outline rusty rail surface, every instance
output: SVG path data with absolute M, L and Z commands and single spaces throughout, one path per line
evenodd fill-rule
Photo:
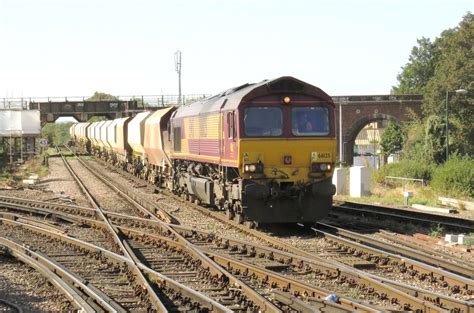
M 211 274 L 229 280 L 236 286 L 240 286 L 244 295 L 248 299 L 261 309 L 270 312 L 279 312 L 279 309 L 266 299 L 254 291 L 232 275 L 219 267 L 207 257 L 197 250 L 192 247 L 186 247 L 187 252 L 210 271 Z M 142 212 L 147 212 L 146 217 L 154 220 L 163 224 L 163 231 L 170 235 L 174 235 L 174 238 L 180 239 L 181 236 L 165 225 L 170 222 L 177 221 L 173 217 L 169 215 L 163 210 L 157 209 L 153 212 L 148 211 L 143 205 L 132 198 L 138 198 L 135 196 L 130 196 L 129 192 L 125 192 L 111 181 L 94 171 L 83 162 L 82 160 L 78 159 L 82 165 L 95 175 L 99 179 L 104 182 Z M 127 241 L 123 239 L 123 244 L 127 246 L 126 250 L 130 257 L 135 263 L 139 263 L 140 259 L 135 254 Z M 93 206 L 99 208 L 99 207 L 95 200 L 90 197 L 94 202 Z M 104 215 L 103 220 L 108 222 L 108 218 Z M 79 183 L 79 177 L 74 174 L 73 176 L 77 177 L 77 182 Z M 110 224 L 110 227 L 117 230 L 116 227 Z M 67 163 L 67 161 L 63 156 L 63 160 Z M 185 239 L 181 237 L 182 243 Z
M 449 297 L 393 282 L 368 275 L 350 268 L 329 264 L 325 262 L 315 260 L 314 256 L 311 258 L 301 257 L 297 255 L 286 252 L 233 239 L 220 237 L 202 232 L 198 232 L 181 226 L 171 226 L 189 241 L 193 244 L 199 244 L 199 241 L 213 241 L 216 247 L 227 247 L 231 254 L 236 254 L 249 255 L 254 254 L 260 258 L 276 260 L 284 266 L 291 264 L 296 268 L 308 269 L 316 275 L 328 275 L 334 279 L 340 279 L 341 281 L 353 281 L 355 285 L 368 290 L 373 290 L 380 294 L 394 299 L 390 301 L 397 301 L 406 309 L 411 308 L 431 312 L 444 311 L 440 308 L 428 303 L 431 301 L 444 308 L 457 308 L 461 309 L 465 312 L 470 312 L 471 309 L 467 303 Z M 148 234 L 152 232 L 157 234 L 163 226 L 160 222 L 147 220 L 121 214 L 109 212 L 104 212 L 114 223 L 122 225 L 128 225 L 131 227 L 136 227 L 141 224 Z M 83 217 L 77 217 L 83 222 L 88 222 Z M 281 286 L 281 281 L 275 279 L 276 284 Z M 93 226 L 97 221 L 91 220 Z M 48 209 L 44 214 L 50 214 Z M 62 214 L 66 213 L 58 213 L 58 217 Z M 426 302 L 421 300 L 425 298 Z
M 115 243 L 119 248 L 120 252 L 125 256 L 132 261 L 130 269 L 136 276 L 140 283 L 147 291 L 150 302 L 153 304 L 154 308 L 161 312 L 167 312 L 167 309 L 150 283 L 139 268 L 137 264 L 138 259 L 127 243 L 120 238 L 120 232 L 109 222 L 102 209 L 78 176 L 74 171 L 58 147 L 56 147 L 66 167 L 71 175 L 93 207 L 106 225 Z
M 75 308 L 84 312 L 95 312 L 103 310 L 109 312 L 126 312 L 113 301 L 106 301 L 103 293 L 88 286 L 86 282 L 75 275 L 58 263 L 53 260 L 22 245 L 20 245 L 4 237 L 0 237 L 0 245 L 6 248 L 9 254 L 38 271 L 53 285 L 65 295 Z
M 115 253 L 76 238 L 63 235 L 35 226 L 6 219 L 0 218 L 0 225 L 8 225 L 19 229 L 23 229 L 44 237 L 60 242 L 66 246 L 71 247 L 88 254 L 93 258 L 100 260 L 106 260 L 114 265 L 118 268 L 133 267 L 133 261 L 127 257 Z M 157 289 L 166 293 L 166 290 L 173 292 L 174 300 L 190 305 L 190 308 L 207 308 L 207 310 L 218 312 L 231 312 L 218 303 L 187 287 L 174 281 L 163 275 L 152 270 L 140 262 L 138 266 L 149 278 L 155 282 Z
M 218 212 L 214 212 L 202 207 L 192 204 L 186 203 L 202 213 L 234 227 L 245 233 L 247 233 L 262 239 L 275 247 L 288 251 L 295 254 L 305 256 L 309 258 L 321 261 L 328 261 L 322 259 L 310 252 L 296 248 L 277 239 L 252 229 L 229 220 L 222 214 Z M 440 307 L 454 307 L 454 308 L 466 306 L 466 304 L 461 300 L 454 299 L 450 297 L 444 297 L 426 290 L 422 292 L 416 291 L 417 288 L 407 285 L 402 287 L 399 283 L 393 282 L 392 286 L 396 285 L 399 290 L 411 290 L 410 294 L 415 296 L 422 300 L 426 299 L 434 303 Z M 182 199 L 164 191 L 163 193 L 179 201 L 183 201 Z M 131 176 L 126 172 L 119 170 L 120 173 L 130 178 Z M 388 280 L 377 276 L 376 278 L 381 282 L 385 282 Z M 430 269 L 421 272 L 424 273 L 431 273 Z M 448 277 L 450 276 L 450 272 L 446 272 Z M 456 283 L 454 283 L 452 287 L 456 288 Z M 468 305 L 469 311 L 473 309 Z M 372 277 L 369 273 L 366 277 Z M 343 264 L 338 264 L 341 266 L 346 266 Z M 440 278 L 444 281 L 444 276 Z M 421 263 L 420 267 L 424 267 Z M 364 272 L 362 275 L 366 275 Z
M 331 213 L 341 213 L 355 215 L 366 215 L 399 220 L 405 222 L 415 222 L 430 226 L 434 224 L 439 224 L 459 231 L 474 232 L 474 220 L 464 219 L 456 217 L 430 213 L 400 208 L 396 208 L 384 206 L 380 206 L 363 203 L 334 201 L 333 207 Z
M 430 265 L 442 268 L 459 275 L 465 276 L 468 279 L 462 279 L 460 276 L 456 284 L 467 285 L 474 292 L 474 281 L 471 280 L 474 278 L 474 271 L 472 267 L 466 264 L 458 264 L 435 255 L 432 251 L 428 252 L 428 250 L 422 251 L 416 250 L 412 248 L 402 246 L 398 246 L 361 234 L 342 228 L 327 224 L 322 223 L 318 223 L 315 231 L 325 235 L 337 235 L 377 249 L 381 252 L 382 251 L 400 255 L 397 259 L 401 260 L 401 257 L 409 257 L 410 259 L 417 260 Z M 439 276 L 445 276 L 446 272 L 440 272 Z M 385 237 L 389 240 L 393 240 L 393 237 L 387 236 Z

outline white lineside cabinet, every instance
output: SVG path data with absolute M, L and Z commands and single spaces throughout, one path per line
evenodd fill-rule
M 346 169 L 344 168 L 335 168 L 334 173 L 332 178 L 332 182 L 336 187 L 336 195 L 345 195 L 346 193 Z
M 354 166 L 350 168 L 350 197 L 359 197 L 366 196 L 370 195 L 371 172 L 370 168 L 362 166 Z

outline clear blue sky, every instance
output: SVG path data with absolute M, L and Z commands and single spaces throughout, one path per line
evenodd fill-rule
M 229 0 L 170 1 L 68 0 L 0 0 L 0 97 L 90 95 L 96 90 L 117 95 L 146 94 L 177 94 L 177 75 L 174 68 L 174 53 L 178 48 L 183 54 L 182 82 L 184 94 L 197 93 L 214 93 L 247 82 L 254 82 L 285 75 L 291 75 L 316 85 L 333 95 L 366 94 L 387 94 L 396 82 L 396 75 L 407 61 L 411 49 L 422 36 L 433 39 L 445 29 L 455 27 L 467 11 L 473 11 L 473 0 L 341 0 L 337 1 Z

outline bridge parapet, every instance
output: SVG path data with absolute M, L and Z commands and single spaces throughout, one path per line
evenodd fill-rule
M 349 96 L 332 96 L 333 101 L 338 104 L 346 105 L 355 104 L 360 104 L 383 103 L 388 105 L 391 104 L 398 104 L 402 102 L 423 102 L 423 95 L 351 95 Z

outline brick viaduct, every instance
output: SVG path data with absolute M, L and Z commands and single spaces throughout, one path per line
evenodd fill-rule
M 352 164 L 355 140 L 357 135 L 365 125 L 375 121 L 388 120 L 392 120 L 400 124 L 409 120 L 410 116 L 409 112 L 410 110 L 421 116 L 421 106 L 423 99 L 421 95 L 369 95 L 367 96 L 335 96 L 333 99 L 336 105 L 336 129 L 338 144 L 338 155 L 341 145 L 343 152 L 343 159 L 346 164 Z M 54 122 L 58 117 L 65 116 L 73 116 L 79 121 L 86 121 L 91 117 L 97 115 L 105 116 L 110 119 L 133 115 L 145 109 L 141 104 L 134 100 L 128 101 L 115 100 L 113 101 L 82 101 L 46 102 L 30 102 L 30 109 L 39 109 L 41 113 L 41 123 Z M 342 145 L 340 139 L 340 132 L 339 123 L 340 119 L 339 112 L 342 106 Z
M 356 137 L 363 127 L 372 122 L 386 120 L 392 120 L 399 124 L 402 124 L 410 119 L 410 110 L 418 115 L 422 114 L 421 104 L 424 98 L 420 95 L 378 95 L 372 96 L 338 96 L 332 97 L 336 105 L 336 110 L 335 114 L 336 120 L 336 127 L 338 146 L 338 155 L 341 145 L 343 152 L 343 161 L 347 164 L 352 164 L 354 147 Z M 342 143 L 340 137 L 341 129 L 339 125 L 342 118 Z M 340 120 L 340 112 L 342 106 L 342 115 Z

